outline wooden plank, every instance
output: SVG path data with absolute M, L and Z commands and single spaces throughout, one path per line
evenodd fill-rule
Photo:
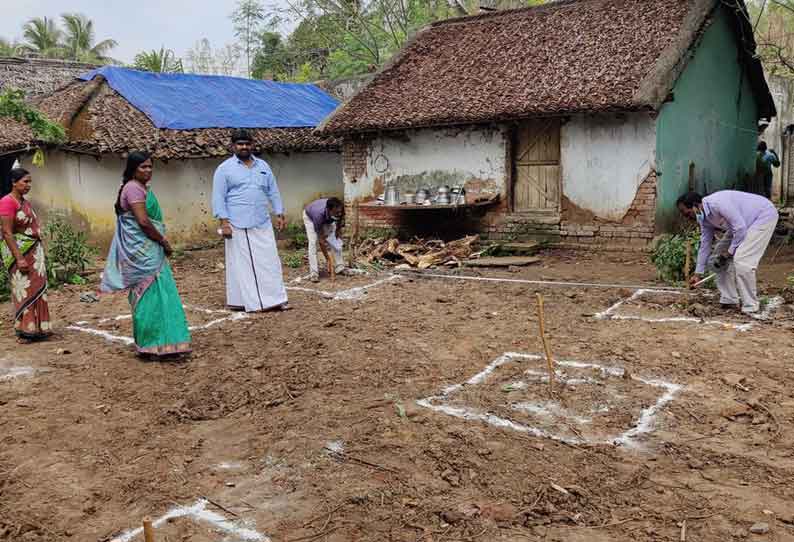
M 531 256 L 510 256 L 506 257 L 488 257 L 471 260 L 466 260 L 464 263 L 465 266 L 474 267 L 499 267 L 524 266 L 540 262 L 542 258 Z

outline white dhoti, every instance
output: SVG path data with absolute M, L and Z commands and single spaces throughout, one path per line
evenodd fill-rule
M 268 224 L 264 227 L 241 229 L 232 226 L 233 233 L 232 238 L 225 240 L 226 277 L 227 305 L 234 308 L 241 307 L 248 312 L 260 311 L 274 308 L 287 303 L 287 295 L 283 280 L 282 268 L 278 253 L 272 225 Z
M 319 275 L 318 262 L 318 256 L 319 236 L 315 229 L 314 224 L 304 210 L 303 218 L 307 236 L 310 273 L 315 276 Z M 345 267 L 343 257 L 343 240 L 336 237 L 336 224 L 332 223 L 323 226 L 323 230 L 320 235 L 323 235 L 329 244 L 330 253 L 334 259 L 336 272 L 342 271 Z
M 737 248 L 732 259 L 728 260 L 728 264 L 717 270 L 717 285 L 721 295 L 719 303 L 734 305 L 741 305 L 741 311 L 748 313 L 759 311 L 759 302 L 757 296 L 756 271 L 759 263 L 774 233 L 777 221 L 775 220 L 766 224 L 751 226 L 747 231 L 745 238 Z M 712 253 L 718 255 L 726 252 L 732 241 L 732 235 L 728 232 L 715 245 Z

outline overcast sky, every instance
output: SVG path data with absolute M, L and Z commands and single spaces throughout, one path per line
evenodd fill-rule
M 120 45 L 110 53 L 114 58 L 130 63 L 138 51 L 158 49 L 163 45 L 172 50 L 180 57 L 200 39 L 207 38 L 215 49 L 235 40 L 229 16 L 237 3 L 233 0 L 0 0 L 0 38 L 22 40 L 22 25 L 33 16 L 45 16 L 58 19 L 62 13 L 69 12 L 83 13 L 94 21 L 97 41 L 109 38 L 115 39 Z M 268 5 L 286 5 L 284 0 L 268 0 L 262 3 Z

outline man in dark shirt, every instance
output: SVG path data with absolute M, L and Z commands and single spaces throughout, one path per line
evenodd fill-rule
M 308 252 L 310 268 L 310 279 L 314 282 L 319 282 L 319 274 L 317 252 L 318 246 L 328 262 L 333 262 L 336 273 L 344 273 L 345 267 L 342 252 L 343 245 L 342 240 L 342 230 L 344 223 L 344 204 L 337 198 L 324 198 L 313 201 L 305 207 L 303 215 L 308 241 Z

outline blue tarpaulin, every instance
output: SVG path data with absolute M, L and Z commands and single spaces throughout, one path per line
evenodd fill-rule
M 315 85 L 244 79 L 235 77 L 152 73 L 123 68 L 106 66 L 82 75 L 80 79 L 88 81 L 101 74 L 113 89 L 148 117 L 157 128 L 183 130 L 207 128 L 286 128 L 315 127 L 337 107 L 338 101 Z

